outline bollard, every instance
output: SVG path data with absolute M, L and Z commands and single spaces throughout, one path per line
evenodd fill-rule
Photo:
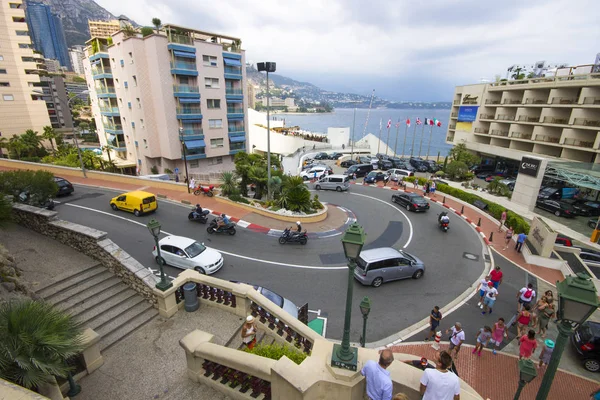
M 445 204 L 446 199 L 444 195 L 443 200 L 443 204 Z
M 490 232 L 490 235 L 488 240 L 491 242 L 493 241 L 493 232 L 494 231 Z
M 441 331 L 437 331 L 439 332 L 436 332 L 434 344 L 433 342 L 432 346 L 435 350 L 439 350 L 440 348 L 440 341 L 442 336 L 442 332 Z
M 464 204 L 461 208 L 461 214 L 464 214 Z
M 477 224 L 478 227 L 481 227 L 481 218 L 480 216 Z

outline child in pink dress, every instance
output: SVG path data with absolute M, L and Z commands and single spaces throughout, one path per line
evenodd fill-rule
M 505 320 L 503 318 L 499 318 L 497 322 L 493 325 L 491 342 L 494 346 L 493 353 L 495 355 L 497 354 L 497 350 L 503 341 L 503 338 L 507 337 L 507 328 L 505 324 Z

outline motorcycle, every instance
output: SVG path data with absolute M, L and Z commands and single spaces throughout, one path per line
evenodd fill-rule
M 212 197 L 214 196 L 214 185 L 211 185 L 207 187 L 200 185 L 195 189 L 194 188 L 193 194 L 196 195 L 204 194 L 205 196 Z
M 188 216 L 188 220 L 192 221 L 196 221 L 204 224 L 206 223 L 208 219 L 209 211 L 207 210 L 203 210 L 199 215 L 196 211 L 196 208 L 192 208 L 191 211 Z
M 286 228 L 279 239 L 279 244 L 294 243 L 299 243 L 306 246 L 308 240 L 307 231 L 301 232 L 292 232 L 290 228 Z
M 447 232 L 449 228 L 449 222 L 442 222 L 441 219 L 441 215 L 442 217 L 441 213 L 438 217 L 438 224 L 440 228 L 441 229 L 445 232 Z
M 236 230 L 235 228 L 236 224 L 232 222 L 224 226 L 217 228 L 217 219 L 213 219 L 207 228 L 207 232 L 210 234 L 217 233 L 226 233 L 232 236 L 236 234 Z

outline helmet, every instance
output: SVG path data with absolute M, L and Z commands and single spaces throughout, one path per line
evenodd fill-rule
M 226 217 L 226 214 L 223 213 L 222 215 L 221 213 L 221 217 L 224 218 Z
M 199 208 L 201 206 L 198 204 L 196 204 L 196 208 Z
M 299 221 L 296 222 L 297 225 L 301 225 L 301 222 Z

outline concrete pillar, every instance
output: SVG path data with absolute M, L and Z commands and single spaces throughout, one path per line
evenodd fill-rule
M 55 378 L 53 377 L 51 383 L 46 383 L 42 384 L 38 387 L 38 391 L 40 395 L 44 396 L 51 400 L 64 400 L 64 398 L 57 383 Z
M 203 367 L 204 359 L 195 355 L 194 351 L 200 344 L 208 342 L 213 342 L 214 335 L 198 330 L 193 331 L 180 340 L 180 344 L 183 348 L 186 354 L 187 374 L 190 379 L 195 382 L 200 382 L 200 375 L 203 374 Z
M 523 157 L 520 163 L 519 171 L 512 196 L 511 201 L 524 206 L 530 211 L 534 209 L 538 194 L 540 189 L 547 165 L 548 161 L 545 159 L 534 157 Z
M 84 339 L 84 343 L 85 347 L 82 354 L 86 368 L 88 374 L 90 374 L 100 367 L 103 363 L 103 358 L 100 352 L 98 344 L 100 337 L 97 333 L 90 328 L 88 328 L 83 332 Z
M 159 313 L 162 317 L 169 318 L 175 314 L 178 310 L 178 306 L 176 300 L 176 295 L 174 291 L 168 295 L 164 296 L 162 292 L 155 290 L 154 292 L 157 296 Z

